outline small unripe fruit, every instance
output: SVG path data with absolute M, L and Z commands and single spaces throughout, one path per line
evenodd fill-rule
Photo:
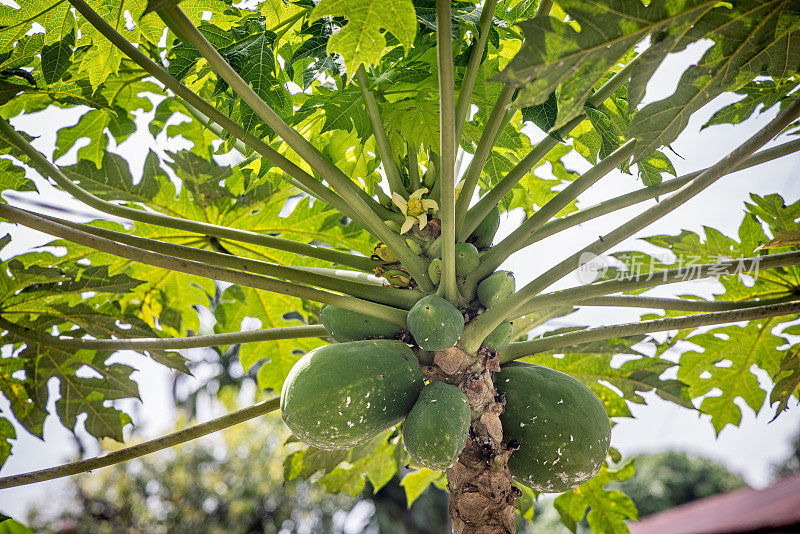
M 475 270 L 479 266 L 480 260 L 478 251 L 476 247 L 470 243 L 455 243 L 455 268 L 457 276 L 466 276 Z
M 436 258 L 431 261 L 428 267 L 428 274 L 431 281 L 434 285 L 438 285 L 440 282 L 442 274 L 442 261 L 440 258 Z
M 490 308 L 509 298 L 515 291 L 515 282 L 513 274 L 508 271 L 496 271 L 482 281 L 477 288 L 477 295 L 479 300 L 486 308 Z
M 448 301 L 437 295 L 429 295 L 419 300 L 409 312 L 407 320 L 408 329 L 412 334 L 418 346 L 425 350 L 434 351 L 443 350 L 454 346 L 464 328 L 464 318 L 460 311 Z
M 495 235 L 499 227 L 500 217 L 499 207 L 495 206 L 479 224 L 471 235 L 471 237 L 477 247 L 482 248 L 491 247 Z

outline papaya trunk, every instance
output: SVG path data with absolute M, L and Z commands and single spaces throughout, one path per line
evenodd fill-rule
M 512 480 L 507 463 L 516 445 L 504 443 L 500 416 L 503 412 L 505 401 L 502 395 L 498 394 L 493 382 L 494 371 L 499 371 L 499 361 L 495 353 L 469 355 L 456 347 L 435 353 L 433 364 L 423 370 L 428 380 L 439 380 L 457 385 L 465 392 L 470 404 L 472 421 L 467 442 L 457 461 L 446 471 L 450 496 L 449 511 L 453 534 L 512 534 L 516 533 L 515 518 L 515 499 L 521 495 L 520 490 L 512 485 Z

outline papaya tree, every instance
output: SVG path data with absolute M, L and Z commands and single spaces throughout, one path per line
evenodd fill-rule
M 157 439 L 63 466 L 0 478 L 0 489 L 52 479 L 128 460 L 279 409 L 298 445 L 285 461 L 286 478 L 312 478 L 331 492 L 358 494 L 368 480 L 377 490 L 400 471 L 410 502 L 431 484 L 448 488 L 453 532 L 514 532 L 516 510 L 529 517 L 536 492 L 562 492 L 555 502 L 565 523 L 573 528 L 585 515 L 595 531 L 620 532 L 637 513 L 630 499 L 604 485 L 631 475 L 610 446 L 611 418 L 631 416 L 626 402 L 642 403 L 645 391 L 708 415 L 717 431 L 742 419 L 737 398 L 759 411 L 768 393 L 758 385 L 760 372 L 772 378 L 769 401 L 780 414 L 798 394 L 799 362 L 789 323 L 800 316 L 800 202 L 789 203 L 768 191 L 754 191 L 737 236 L 711 229 L 645 238 L 679 258 L 675 263 L 624 247 L 642 231 L 730 173 L 797 153 L 800 110 L 800 3 L 792 0 L 610 0 L 606 1 L 278 0 L 237 4 L 223 0 L 29 0 L 0 6 L 1 219 L 56 237 L 49 247 L 12 255 L 2 268 L 0 390 L 11 408 L 0 417 L 0 462 L 10 455 L 17 429 L 42 437 L 53 378 L 58 386 L 55 414 L 67 428 L 121 441 L 131 419 L 112 402 L 140 396 L 131 366 L 109 358 L 118 350 L 135 350 L 181 373 L 190 371 L 180 349 L 215 346 L 231 352 L 274 398 Z M 699 109 L 731 90 L 742 98 L 716 112 L 706 125 L 735 124 L 769 108 L 773 118 L 710 167 L 677 177 L 668 149 Z M 551 265 L 519 288 L 512 273 L 501 268 L 510 256 L 577 225 L 653 199 L 623 224 Z M 585 306 L 664 310 L 632 323 L 558 329 L 557 319 Z M 648 83 L 664 60 L 694 44 L 708 47 L 664 99 L 646 98 Z M 582 193 L 617 168 L 640 179 L 642 187 L 587 208 L 576 202 Z M 724 291 L 709 300 L 686 294 L 667 299 L 641 293 L 690 278 L 718 278 Z M 53 187 L 91 208 L 87 223 L 43 213 L 41 192 Z M 573 288 L 553 285 L 612 249 L 613 267 Z M 55 151 L 46 155 L 36 143 L 54 126 L 27 116 L 56 109 L 77 120 L 55 132 Z M 212 301 L 213 332 L 201 334 L 196 308 Z M 500 214 L 524 212 L 523 221 L 499 240 Z M 143 162 L 118 145 L 135 138 L 151 143 Z M 564 158 L 573 151 L 591 165 L 583 174 L 568 170 Z M 685 340 L 697 346 L 674 361 L 663 354 Z M 260 321 L 259 330 L 242 328 L 248 318 Z M 649 334 L 674 332 L 659 343 Z M 164 150 L 176 138 L 182 149 Z

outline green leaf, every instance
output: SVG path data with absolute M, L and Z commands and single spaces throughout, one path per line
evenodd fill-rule
M 8 190 L 23 191 L 36 191 L 35 183 L 26 177 L 25 170 L 12 162 L 10 159 L 0 158 L 0 191 Z M 0 202 L 6 203 L 4 198 L 0 195 Z
M 367 3 L 357 0 L 321 0 L 310 14 L 312 19 L 328 16 L 342 16 L 348 18 L 348 23 L 337 33 L 331 36 L 328 43 L 328 52 L 340 54 L 344 59 L 347 71 L 352 77 L 360 64 L 373 65 L 378 63 L 387 45 L 385 39 L 380 30 L 385 29 L 408 51 L 415 38 L 417 22 L 414 13 L 414 6 L 410 0 L 377 0 Z
M 558 104 L 556 94 L 554 91 L 546 101 L 540 104 L 521 108 L 523 120 L 531 122 L 546 133 L 550 133 L 561 142 L 564 139 L 556 132 L 551 132 L 556 123 L 558 114 Z
M 533 522 L 535 513 L 535 502 L 538 494 L 533 490 L 523 485 L 513 481 L 513 485 L 520 490 L 521 496 L 515 499 L 515 507 L 516 511 L 522 518 L 531 523 Z
M 45 43 L 48 44 L 56 42 L 75 29 L 75 17 L 70 11 L 71 5 L 65 0 L 58 0 L 54 2 L 47 0 L 22 0 L 16 3 L 20 8 L 11 7 L 7 4 L 0 5 L 0 18 L 3 22 L 3 26 L 0 30 L 0 51 L 8 50 L 14 42 L 20 39 L 30 31 L 34 23 L 40 24 L 45 30 Z
M 407 507 L 410 509 L 414 501 L 432 484 L 440 488 L 446 486 L 446 481 L 444 473 L 440 471 L 436 471 L 425 468 L 421 468 L 407 474 L 401 479 L 400 484 L 404 487 L 407 501 Z
M 34 534 L 34 531 L 30 529 L 21 523 L 13 519 L 7 517 L 0 514 L 0 534 Z
M 366 444 L 352 450 L 348 461 L 349 465 L 337 467 L 324 475 L 319 479 L 319 483 L 329 492 L 346 493 L 354 497 L 364 490 L 366 476 L 376 492 L 386 484 L 394 475 L 397 469 L 394 457 L 394 449 L 397 445 L 400 436 L 387 440 L 387 436 L 392 431 L 385 431 Z
M 778 369 L 773 375 L 775 383 L 770 395 L 769 401 L 770 405 L 778 403 L 773 420 L 778 417 L 781 413 L 788 409 L 788 401 L 793 396 L 797 397 L 800 396 L 800 356 L 797 350 L 790 350 L 785 353 Z
M 92 46 L 84 57 L 80 65 L 80 69 L 88 73 L 90 82 L 93 88 L 97 88 L 101 84 L 111 75 L 117 73 L 122 61 L 123 53 L 91 25 L 86 24 L 81 27 L 82 33 L 80 44 L 90 41 Z M 104 0 L 93 7 L 113 28 L 117 32 L 130 42 L 135 43 L 139 41 L 141 27 L 138 23 L 129 29 L 124 12 L 128 12 L 134 21 L 139 21 L 146 5 L 144 0 Z
M 75 32 L 71 32 L 58 42 L 43 47 L 41 51 L 41 57 L 42 73 L 46 83 L 51 84 L 60 81 L 62 77 L 72 63 L 72 56 L 75 43 Z
M 702 352 L 691 350 L 681 355 L 677 378 L 688 384 L 691 397 L 704 396 L 699 411 L 710 415 L 712 424 L 718 434 L 728 423 L 737 427 L 741 419 L 741 409 L 734 401 L 739 397 L 758 414 L 763 405 L 767 394 L 760 386 L 756 374 L 757 369 L 765 370 L 771 378 L 781 371 L 781 351 L 777 348 L 787 343 L 785 338 L 770 333 L 771 329 L 779 323 L 789 321 L 797 316 L 750 321 L 745 327 L 737 326 L 718 327 L 706 333 L 689 336 L 687 340 L 703 348 Z M 711 390 L 720 390 L 720 394 L 714 394 Z
M 0 466 L 1 468 L 11 454 L 12 448 L 12 444 L 11 440 L 15 440 L 17 436 L 13 425 L 6 417 L 0 417 Z
M 751 117 L 758 111 L 759 114 L 763 113 L 779 103 L 783 106 L 793 100 L 794 96 L 787 96 L 800 84 L 800 79 L 792 78 L 785 83 L 777 83 L 772 80 L 756 80 L 736 89 L 735 94 L 744 95 L 742 99 L 719 110 L 702 126 L 701 130 L 715 124 L 738 124 Z
M 652 32 L 658 32 L 674 21 L 690 18 L 713 3 L 707 0 L 690 0 L 675 2 L 656 0 L 646 6 L 637 0 L 620 0 L 610 4 L 572 0 L 561 0 L 558 5 L 570 16 L 570 22 L 563 22 L 550 16 L 537 16 L 520 24 L 526 40 L 519 52 L 497 78 L 521 89 L 518 99 L 519 105 L 534 105 L 543 103 L 558 89 L 558 117 L 554 126 L 560 127 L 581 113 L 585 101 L 601 78 L 639 41 Z M 580 31 L 576 30 L 573 24 L 580 25 Z
M 782 21 L 793 9 L 786 0 L 744 0 L 735 3 L 733 7 L 720 6 L 705 14 L 696 24 L 691 33 L 693 39 L 711 36 L 716 42 L 703 56 L 697 65 L 689 67 L 682 75 L 675 92 L 665 99 L 649 104 L 635 114 L 627 132 L 628 138 L 637 138 L 634 157 L 637 161 L 662 146 L 672 143 L 688 123 L 692 114 L 726 90 L 740 86 L 762 73 L 762 67 L 767 68 L 773 43 L 780 37 L 780 32 L 790 31 Z
M 590 528 L 593 532 L 614 533 L 629 533 L 625 520 L 638 520 L 638 514 L 635 505 L 632 500 L 620 491 L 606 489 L 605 485 L 611 482 L 619 482 L 630 478 L 634 472 L 634 465 L 631 461 L 617 469 L 613 469 L 606 463 L 596 477 L 559 496 L 555 499 L 554 504 L 561 517 L 563 523 L 574 532 L 579 522 L 586 516 Z

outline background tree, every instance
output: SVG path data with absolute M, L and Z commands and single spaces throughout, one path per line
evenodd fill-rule
M 777 135 L 797 133 L 800 6 L 789 0 L 704 1 L 534 2 L 511 0 L 476 3 L 384 0 L 365 7 L 359 2 L 267 1 L 247 8 L 220 2 L 42 0 L 0 8 L 0 104 L 2 189 L 33 192 L 32 170 L 103 215 L 86 225 L 1 203 L 0 217 L 59 237 L 60 256 L 47 249 L 19 255 L 3 263 L 0 310 L 4 342 L 0 388 L 12 408 L 0 421 L 0 461 L 11 453 L 16 424 L 41 438 L 51 378 L 58 382 L 57 416 L 72 430 L 82 415 L 89 434 L 121 440 L 130 418 L 112 402 L 139 396 L 131 366 L 108 359 L 118 349 L 136 349 L 177 370 L 189 371 L 177 348 L 239 345 L 238 360 L 247 372 L 256 368 L 259 388 L 278 391 L 300 354 L 329 342 L 331 333 L 318 324 L 320 304 L 333 305 L 407 328 L 408 313 L 424 295 L 438 292 L 465 320 L 456 345 L 431 355 L 408 334 L 429 380 L 449 382 L 469 393 L 472 423 L 464 451 L 446 474 L 455 532 L 514 531 L 513 508 L 529 516 L 533 493 L 512 483 L 507 461 L 526 452 L 526 442 L 506 436 L 519 425 L 500 427 L 505 401 L 492 380 L 500 365 L 520 359 L 568 373 L 594 391 L 610 417 L 630 416 L 626 402 L 643 402 L 640 392 L 654 391 L 663 398 L 709 415 L 716 431 L 741 420 L 737 398 L 759 411 L 768 393 L 758 386 L 758 369 L 772 378 L 769 401 L 780 414 L 797 393 L 798 357 L 791 345 L 798 313 L 800 204 L 757 190 L 735 238 L 713 229 L 647 238 L 648 242 L 678 256 L 674 266 L 643 253 L 617 251 L 604 280 L 554 292 L 550 286 L 668 214 L 728 173 L 796 152 L 797 140 L 760 150 Z M 368 481 L 378 490 L 410 461 L 399 433 L 389 428 L 361 446 L 329 454 L 307 446 L 286 457 L 286 479 L 313 477 L 329 491 L 357 495 Z M 512 254 L 564 229 L 655 197 L 659 202 L 565 258 L 501 301 L 488 303 L 476 290 Z M 777 105 L 779 115 L 712 166 L 678 178 L 665 152 L 696 111 L 727 90 L 744 98 L 718 111 L 707 124 L 735 123 Z M 585 516 L 596 531 L 619 531 L 637 513 L 629 498 L 604 486 L 631 476 L 633 467 L 605 468 L 596 477 L 556 498 L 564 520 L 571 528 Z M 70 474 L 166 447 L 279 408 L 275 398 L 204 424 L 95 460 L 0 480 L 1 488 Z M 53 106 L 85 110 L 76 124 L 59 130 L 51 157 L 36 150 L 34 137 L 15 128 L 13 118 Z M 584 306 L 663 309 L 664 315 L 627 324 L 560 330 L 546 322 Z M 698 62 L 683 73 L 674 93 L 656 102 L 643 100 L 647 83 L 667 55 L 700 41 L 711 43 Z M 579 211 L 575 198 L 615 168 L 639 174 L 644 188 Z M 113 148 L 144 129 L 151 135 L 185 138 L 192 145 L 176 152 L 152 152 L 134 167 Z M 710 302 L 686 295 L 659 300 L 639 292 L 687 278 L 719 277 L 725 291 Z M 495 243 L 480 226 L 495 209 L 523 209 L 526 218 L 511 234 Z M 431 484 L 445 486 L 443 473 L 419 468 L 402 479 L 411 501 Z M 213 294 L 214 334 L 200 337 L 194 306 L 206 303 Z M 471 242 L 482 249 L 475 267 L 460 269 L 455 244 Z M 680 356 L 676 379 L 661 379 L 675 363 L 661 355 L 686 340 L 699 347 Z M 582 175 L 566 170 L 562 158 L 573 149 L 593 166 Z M 489 344 L 490 336 L 513 320 L 512 343 Z M 519 130 L 531 122 L 548 134 L 533 146 Z M 81 141 L 74 166 L 55 163 Z M 134 113 L 156 107 L 152 121 L 137 126 Z M 548 162 L 556 179 L 542 179 L 531 172 Z M 666 343 L 656 343 L 647 333 L 678 330 Z M 260 321 L 261 330 L 242 330 L 248 317 Z M 548 336 L 525 339 L 539 325 Z M 611 365 L 618 354 L 627 356 L 623 366 Z

